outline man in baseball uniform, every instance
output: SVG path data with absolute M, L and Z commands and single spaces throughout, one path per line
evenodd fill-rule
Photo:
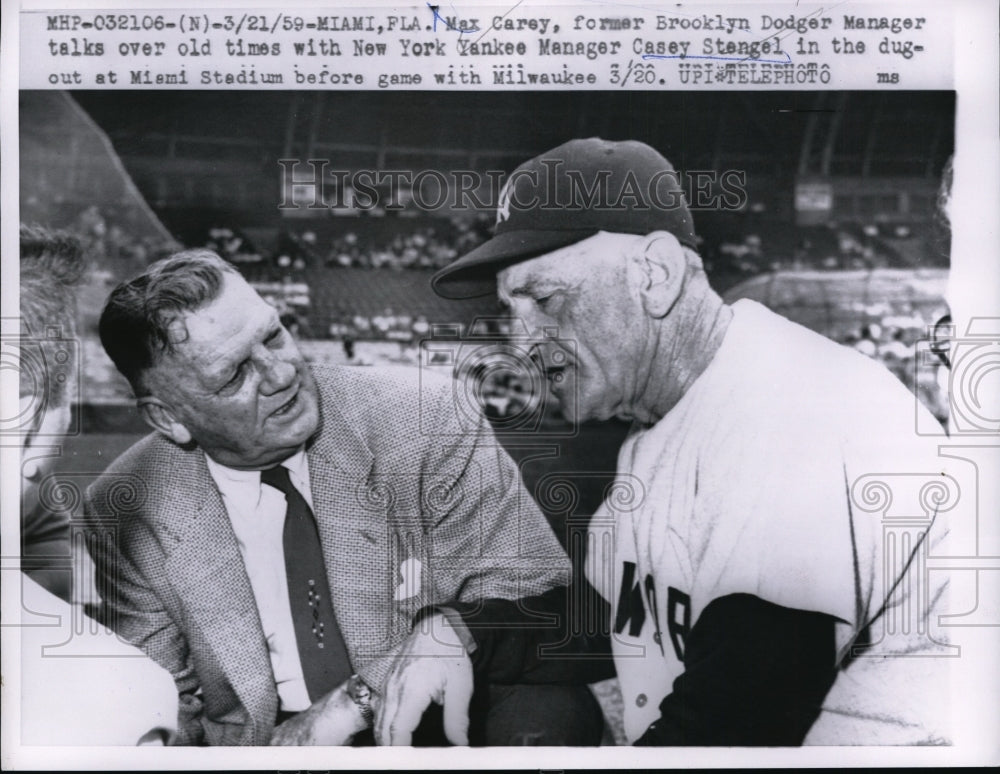
M 503 191 L 494 238 L 438 273 L 435 288 L 452 297 L 493 290 L 535 336 L 534 355 L 564 413 L 574 421 L 626 418 L 634 425 L 619 454 L 616 497 L 609 496 L 592 519 L 593 545 L 609 547 L 588 556 L 588 577 L 611 607 L 608 628 L 623 695 L 626 737 L 644 745 L 947 744 L 948 657 L 956 654 L 936 628 L 947 588 L 947 574 L 927 570 L 926 558 L 940 550 L 955 481 L 946 475 L 934 441 L 916 436 L 914 411 L 927 413 L 885 368 L 746 299 L 727 306 L 709 285 L 697 247 L 699 243 L 677 174 L 666 159 L 646 144 L 587 139 L 568 142 L 515 169 Z M 518 662 L 538 680 L 545 679 L 545 635 L 516 631 L 517 607 L 500 601 L 476 610 L 458 610 L 477 645 L 469 657 L 477 668 L 518 680 Z M 388 743 L 413 720 L 418 698 L 397 688 L 418 683 L 419 655 L 430 652 L 425 636 L 414 634 L 408 647 L 413 658 L 397 662 L 379 731 Z M 887 501 L 915 481 L 923 482 L 905 527 L 886 523 Z M 425 693 L 457 701 L 458 660 L 439 662 L 437 681 Z M 582 633 L 577 640 L 600 644 L 599 632 Z M 549 632 L 549 643 L 567 636 L 564 628 Z

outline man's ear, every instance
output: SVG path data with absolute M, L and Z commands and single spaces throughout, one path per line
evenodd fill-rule
M 683 248 L 675 237 L 671 233 L 661 231 L 647 235 L 638 246 L 637 253 L 634 257 L 638 263 L 641 274 L 640 285 L 640 295 L 644 310 L 650 317 L 663 318 L 668 314 L 680 296 L 683 287 L 686 268 L 686 260 Z
M 46 405 L 40 408 L 34 405 L 38 400 L 33 396 L 20 396 L 20 416 L 30 416 L 33 410 L 40 413 L 22 438 L 22 446 L 27 449 L 37 444 L 50 445 L 57 442 L 52 439 L 66 434 L 71 422 L 72 410 L 68 401 L 61 405 Z
M 137 407 L 147 424 L 155 430 L 180 445 L 185 445 L 191 441 L 192 437 L 185 425 L 178 421 L 171 408 L 157 398 L 150 396 L 137 399 Z
M 67 402 L 58 406 L 47 406 L 41 409 L 40 416 L 22 436 L 22 477 L 35 480 L 51 466 L 54 456 L 58 456 L 58 452 L 53 453 L 52 449 L 62 443 L 71 421 L 71 405 Z M 32 409 L 39 410 L 33 404 L 36 399 L 32 396 L 22 396 L 20 400 L 21 411 L 19 416 L 29 416 Z

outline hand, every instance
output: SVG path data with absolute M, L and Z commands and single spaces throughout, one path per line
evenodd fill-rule
M 367 724 L 361 710 L 348 693 L 346 681 L 322 698 L 313 703 L 309 708 L 279 725 L 275 729 L 270 742 L 271 746 L 340 745 L 349 744 L 354 735 L 366 728 Z
M 383 702 L 378 712 L 375 727 L 376 743 L 382 745 L 409 745 L 423 714 L 432 701 L 442 705 L 445 736 L 454 745 L 468 745 L 468 712 L 473 690 L 473 671 L 472 664 L 458 636 L 442 614 L 436 614 L 428 619 L 429 630 L 413 632 L 405 642 L 386 683 Z

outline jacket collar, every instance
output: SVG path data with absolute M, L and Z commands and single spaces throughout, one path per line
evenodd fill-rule
M 190 624 L 197 627 L 204 641 L 216 656 L 223 671 L 247 712 L 256 743 L 263 744 L 269 738 L 278 703 L 270 659 L 252 590 L 227 511 L 209 473 L 204 456 L 200 451 L 183 453 L 171 471 L 170 498 L 164 498 L 160 507 L 162 518 L 174 518 L 177 540 L 168 550 L 165 568 L 169 581 L 181 600 Z
M 201 450 L 183 450 L 166 441 L 172 454 L 156 463 L 159 485 L 154 491 L 170 494 L 159 499 L 154 519 L 176 539 L 168 542 L 165 569 L 193 624 L 197 626 L 250 717 L 255 743 L 264 744 L 271 734 L 278 701 L 268 650 L 252 589 L 225 506 Z M 308 447 L 312 497 L 327 562 L 328 578 L 341 627 L 352 656 L 359 650 L 350 635 L 372 627 L 370 611 L 357 609 L 356 594 L 370 587 L 372 567 L 366 557 L 342 548 L 355 541 L 365 525 L 361 508 L 353 507 L 351 499 L 363 493 L 375 458 L 346 416 L 327 400 L 322 401 L 322 426 Z

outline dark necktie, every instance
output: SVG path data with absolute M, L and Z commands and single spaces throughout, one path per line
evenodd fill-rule
M 310 700 L 314 702 L 349 678 L 352 672 L 349 657 L 336 620 L 330 597 L 324 558 L 314 516 L 307 502 L 290 481 L 288 470 L 281 465 L 261 472 L 261 482 L 280 490 L 285 496 L 287 505 L 283 536 L 283 543 L 291 611 L 300 660 Z

